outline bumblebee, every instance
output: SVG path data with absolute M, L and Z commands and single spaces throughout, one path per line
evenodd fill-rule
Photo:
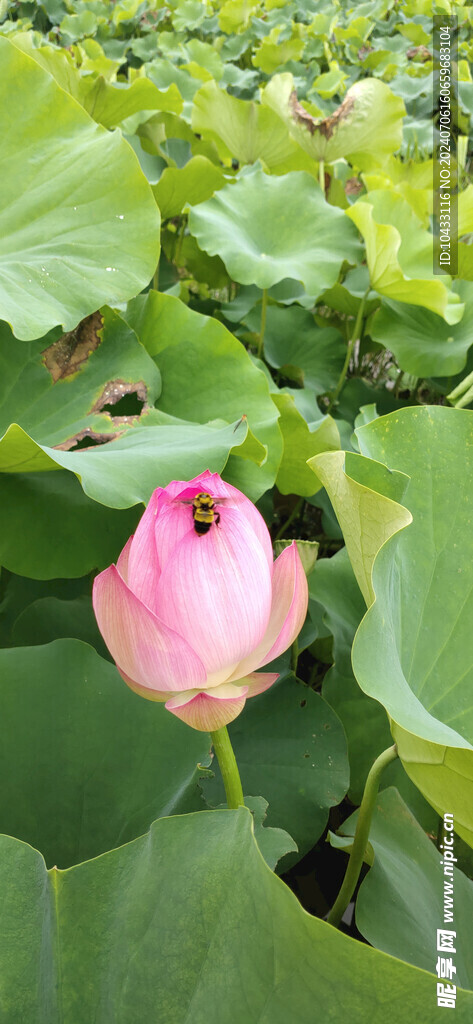
M 216 508 L 215 502 L 211 495 L 202 492 L 196 495 L 192 501 L 192 510 L 195 530 L 198 535 L 204 535 L 209 531 L 213 523 L 218 525 L 220 521 L 220 515 Z

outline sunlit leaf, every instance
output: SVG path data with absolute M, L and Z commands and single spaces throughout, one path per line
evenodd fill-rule
M 0 205 L 0 232 L 2 236 L 0 300 L 0 317 L 10 323 L 16 336 L 26 341 L 41 336 L 58 323 L 67 331 L 105 302 L 117 303 L 128 299 L 147 284 L 153 274 L 159 254 L 159 215 L 152 194 L 134 155 L 119 133 L 111 133 L 96 125 L 38 64 L 5 39 L 0 37 L 0 52 L 3 64 L 2 87 L 14 80 L 18 86 L 0 99 L 4 169 Z
M 270 177 L 258 169 L 238 179 L 238 183 L 226 186 L 212 199 L 193 208 L 189 215 L 190 230 L 205 251 L 222 258 L 231 277 L 242 284 L 253 284 L 266 289 L 288 277 L 302 282 L 308 293 L 315 296 L 336 282 L 343 260 L 356 261 L 359 250 L 355 232 L 342 211 L 327 204 L 320 190 L 311 177 L 303 172 L 296 172 L 278 177 Z

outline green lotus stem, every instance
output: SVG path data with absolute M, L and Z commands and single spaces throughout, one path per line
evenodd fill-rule
M 329 406 L 326 413 L 330 413 L 337 400 L 344 383 L 356 340 L 360 337 L 361 327 L 366 301 L 370 288 L 368 288 L 362 298 L 358 311 L 353 332 L 348 344 L 347 352 L 344 364 Z
M 470 373 L 446 396 L 448 401 L 453 404 L 458 408 L 467 403 L 466 399 L 470 394 L 473 383 L 473 373 Z M 467 399 L 471 401 L 471 396 Z
M 267 300 L 267 289 L 263 289 L 262 296 L 262 304 L 261 315 L 260 330 L 258 342 L 257 353 L 258 358 L 263 358 L 263 350 L 265 330 L 266 322 Z
M 324 160 L 319 160 L 319 182 L 321 190 L 325 195 L 325 171 Z
M 224 726 L 218 730 L 211 733 L 212 744 L 218 760 L 224 784 L 228 809 L 234 809 L 244 805 L 243 792 L 239 773 L 234 753 L 226 726 Z
M 352 897 L 359 879 L 370 831 L 371 822 L 380 782 L 381 776 L 386 766 L 398 756 L 397 747 L 393 745 L 379 755 L 370 769 L 365 785 L 362 801 L 360 806 L 353 844 L 344 878 L 336 900 L 327 917 L 327 922 L 338 927 Z
M 157 291 L 159 290 L 159 261 L 153 276 L 153 289 Z
M 473 400 L 473 386 L 468 389 L 468 390 L 459 400 L 455 402 L 455 409 L 461 409 L 469 405 Z

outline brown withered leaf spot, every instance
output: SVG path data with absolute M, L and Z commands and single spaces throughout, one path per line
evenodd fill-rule
M 54 383 L 76 373 L 87 360 L 92 352 L 98 347 L 102 340 L 98 333 L 102 329 L 103 320 L 100 312 L 95 312 L 80 322 L 74 330 L 63 335 L 55 342 L 42 352 L 43 362 L 50 373 Z
M 143 403 L 143 408 L 134 416 L 111 417 L 114 422 L 131 421 L 141 414 L 146 409 L 147 389 L 145 383 L 141 381 L 130 383 L 121 379 L 117 379 L 106 384 L 101 394 L 90 410 L 92 414 L 101 412 L 107 406 L 113 406 L 128 395 L 136 394 L 138 400 Z
M 321 133 L 326 139 L 330 139 L 332 136 L 336 127 L 349 115 L 353 108 L 355 102 L 353 98 L 347 96 L 331 116 L 318 122 L 302 107 L 297 98 L 297 94 L 294 89 L 290 96 L 289 103 L 291 113 L 295 121 L 308 129 L 311 135 L 314 135 L 316 131 Z
M 315 120 L 301 105 L 298 100 L 296 91 L 294 89 L 291 93 L 289 100 L 289 104 L 292 116 L 297 123 L 307 127 L 311 135 L 313 135 L 315 131 Z
M 345 194 L 348 196 L 354 195 L 358 195 L 363 189 L 363 184 L 359 181 L 357 177 L 352 177 L 346 180 L 345 187 Z
M 415 59 L 416 57 L 422 62 L 424 62 L 432 59 L 432 54 L 425 45 L 419 45 L 421 46 L 413 47 L 407 50 L 407 55 L 408 59 Z
M 96 432 L 90 428 L 85 428 L 74 435 L 70 438 L 60 444 L 53 446 L 57 450 L 63 451 L 80 450 L 86 450 L 95 446 L 105 444 L 120 437 L 124 432 L 123 430 L 108 434 Z M 85 439 L 89 440 L 90 444 L 86 445 L 82 444 Z

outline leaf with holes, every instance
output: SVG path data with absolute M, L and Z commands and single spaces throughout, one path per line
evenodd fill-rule
M 138 503 L 146 503 L 156 486 L 165 486 L 173 479 L 189 479 L 208 468 L 215 472 L 221 472 L 231 451 L 246 443 L 247 459 L 264 459 L 264 449 L 248 431 L 247 424 L 241 420 L 229 425 L 221 421 L 198 424 L 178 420 L 156 410 L 148 412 L 143 429 L 130 430 L 121 437 L 93 447 L 87 451 L 65 451 L 39 444 L 17 425 L 13 423 L 0 440 L 0 472 L 18 477 L 21 485 L 22 478 L 37 473 L 44 473 L 59 468 L 67 469 L 78 477 L 85 493 L 96 501 L 115 509 L 127 508 Z
M 38 442 L 64 451 L 109 441 L 140 425 L 140 417 L 153 408 L 162 387 L 158 368 L 140 344 L 134 332 L 117 312 L 104 308 L 81 321 L 75 330 L 53 340 L 49 337 L 20 346 L 16 345 L 6 324 L 0 325 L 0 434 L 4 433 L 11 423 L 17 423 Z

